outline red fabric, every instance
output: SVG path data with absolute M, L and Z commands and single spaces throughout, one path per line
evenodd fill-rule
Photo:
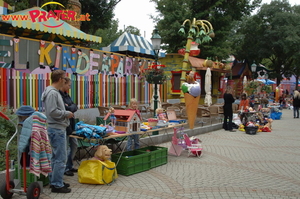
M 247 99 L 245 100 L 241 100 L 240 103 L 239 108 L 243 107 L 243 110 L 246 110 L 248 106 L 249 109 L 249 100 Z
M 262 130 L 262 132 L 271 132 L 271 129 L 268 127 L 263 127 Z

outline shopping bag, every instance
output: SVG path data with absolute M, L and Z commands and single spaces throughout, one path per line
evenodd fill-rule
M 118 177 L 115 163 L 108 160 L 103 161 L 97 160 L 85 160 L 87 161 L 82 161 L 78 169 L 78 179 L 79 183 L 88 184 L 107 184 L 111 183 Z

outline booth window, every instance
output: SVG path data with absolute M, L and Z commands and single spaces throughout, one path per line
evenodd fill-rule
M 171 82 L 172 86 L 171 87 L 171 93 L 174 94 L 180 94 L 181 90 L 181 84 L 180 80 L 181 76 L 181 71 L 171 71 L 172 75 Z

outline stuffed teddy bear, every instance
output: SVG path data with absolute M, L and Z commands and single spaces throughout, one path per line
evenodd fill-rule
M 272 129 L 272 125 L 273 119 L 270 118 L 268 119 L 267 120 L 268 123 L 263 126 L 266 127 L 270 129 L 271 131 Z
M 98 160 L 103 161 L 107 160 L 111 158 L 112 150 L 110 149 L 105 145 L 99 145 L 97 149 L 92 160 Z

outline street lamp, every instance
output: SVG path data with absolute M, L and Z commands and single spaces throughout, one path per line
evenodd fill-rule
M 255 60 L 251 66 L 252 76 L 252 77 L 254 81 L 254 73 L 256 72 L 257 66 L 255 63 Z
M 151 38 L 151 40 L 153 48 L 155 60 L 155 65 L 157 65 L 159 54 L 161 43 L 161 37 L 158 33 L 157 27 L 156 29 L 155 27 L 154 33 Z M 156 115 L 156 110 L 158 106 L 158 102 L 157 98 L 158 99 L 157 91 L 158 87 L 157 89 L 157 83 L 154 83 L 154 97 L 153 95 L 154 99 L 154 118 Z
M 187 39 L 186 47 L 183 61 L 181 79 L 180 78 L 181 84 L 181 85 L 185 82 L 186 78 L 186 74 L 189 55 L 192 41 L 194 37 L 196 38 L 195 42 L 199 44 L 207 43 L 207 42 L 211 41 L 214 36 L 213 28 L 210 22 L 206 20 L 196 20 L 196 18 L 193 18 L 193 20 L 186 19 L 181 26 L 179 33 L 184 34 L 185 36 L 185 32 L 184 28 L 187 23 L 189 25 L 189 29 Z M 182 91 L 180 97 L 182 98 L 184 97 L 183 93 Z

